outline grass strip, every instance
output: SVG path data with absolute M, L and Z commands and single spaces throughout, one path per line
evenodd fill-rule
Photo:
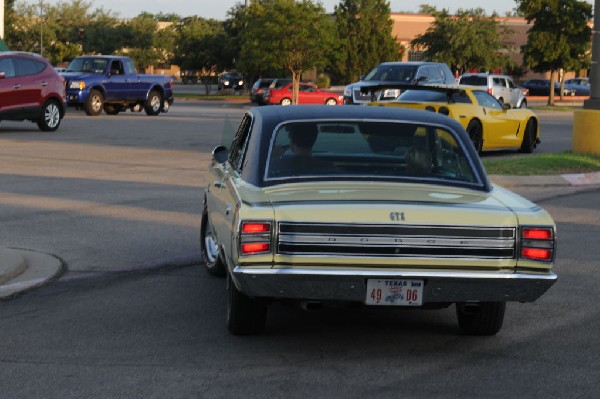
M 587 173 L 600 171 L 600 155 L 582 154 L 577 154 L 567 151 L 567 152 L 532 155 L 525 156 L 521 155 L 517 156 L 498 159 L 483 159 L 483 163 L 488 174 L 503 175 L 545 175 L 566 174 Z

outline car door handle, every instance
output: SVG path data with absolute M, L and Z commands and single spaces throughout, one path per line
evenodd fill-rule
M 41 86 L 44 87 L 48 86 L 48 82 L 43 82 L 42 81 Z
M 229 215 L 231 212 L 232 208 L 232 204 L 227 204 L 225 212 L 225 215 Z
M 20 84 L 16 84 L 12 87 L 15 89 L 20 89 L 21 87 L 21 85 Z
M 226 188 L 226 184 L 221 181 L 216 181 L 213 183 L 215 187 L 220 188 Z

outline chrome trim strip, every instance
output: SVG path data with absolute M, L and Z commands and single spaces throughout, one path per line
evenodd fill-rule
M 324 236 L 281 234 L 279 236 L 279 243 L 288 244 L 314 244 L 321 245 L 325 244 L 333 246 L 349 245 L 365 247 L 380 246 L 409 247 L 438 247 L 493 248 L 513 248 L 515 244 L 514 239 L 508 239 L 490 240 L 466 238 L 457 238 L 453 239 L 436 237 L 424 237 L 418 238 L 402 237 L 375 237 L 330 235 Z

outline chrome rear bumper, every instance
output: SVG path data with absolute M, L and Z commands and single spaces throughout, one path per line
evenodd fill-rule
M 557 281 L 557 275 L 550 271 L 539 272 L 475 271 L 403 271 L 343 270 L 335 270 L 319 268 L 243 268 L 238 266 L 233 269 L 232 277 L 238 289 L 252 297 L 284 298 L 323 301 L 345 301 L 364 302 L 366 297 L 366 281 L 371 278 L 408 279 L 424 279 L 424 303 L 481 301 L 479 302 L 501 301 L 534 302 Z

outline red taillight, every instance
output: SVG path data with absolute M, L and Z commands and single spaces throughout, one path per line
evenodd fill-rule
M 247 255 L 259 253 L 269 252 L 270 250 L 270 243 L 256 242 L 258 243 L 246 243 L 242 244 L 241 248 L 242 250 L 242 254 Z
M 521 230 L 520 257 L 524 259 L 537 260 L 551 262 L 554 258 L 555 238 L 554 229 L 551 227 L 523 227 Z
M 271 252 L 272 230 L 272 222 L 268 221 L 242 221 L 240 227 L 240 251 L 241 255 L 252 255 L 269 253 Z
M 528 248 L 523 248 L 521 252 L 521 257 L 531 259 L 542 260 L 547 261 L 552 259 L 552 250 L 548 249 Z
M 270 231 L 270 227 L 271 227 L 270 223 L 260 223 L 246 222 L 242 224 L 242 234 L 250 234 L 265 233 L 269 233 Z
M 489 94 L 492 94 L 493 91 L 492 88 L 488 88 L 487 91 Z
M 522 238 L 524 239 L 545 240 L 549 240 L 553 238 L 553 233 L 552 229 L 542 228 L 524 228 L 522 231 Z

